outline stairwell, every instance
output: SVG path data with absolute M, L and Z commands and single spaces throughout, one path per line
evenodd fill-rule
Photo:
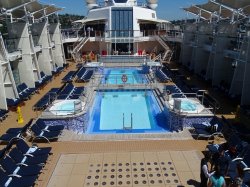
M 83 46 L 89 41 L 89 37 L 81 37 L 74 43 L 73 47 L 72 56 L 75 62 L 80 62 L 82 61 L 81 54 L 79 53 Z
M 156 37 L 155 35 L 155 38 L 165 50 L 164 54 L 159 56 L 158 54 L 157 58 L 154 58 L 154 62 L 156 60 L 159 60 L 159 57 L 161 61 L 171 62 L 170 61 L 173 55 L 173 51 L 172 50 L 161 37 L 157 35 Z

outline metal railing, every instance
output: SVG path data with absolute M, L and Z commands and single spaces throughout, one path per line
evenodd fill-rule
M 170 38 L 171 39 L 175 38 L 182 39 L 183 37 L 183 35 L 181 31 L 176 31 L 170 30 L 172 31 L 164 30 L 116 30 L 105 30 L 107 31 L 102 30 L 90 31 L 79 29 L 64 29 L 66 30 L 61 30 L 63 39 L 69 39 L 83 37 L 88 37 L 103 38 L 116 39 L 118 40 L 124 38 L 132 38 L 130 39 L 137 38 L 155 36 L 163 36 L 165 40 L 166 39 Z

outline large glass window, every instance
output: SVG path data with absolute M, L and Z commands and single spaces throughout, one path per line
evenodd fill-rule
M 112 37 L 126 37 L 133 36 L 133 9 L 131 8 L 123 9 L 125 8 L 113 8 L 112 11 Z
M 126 0 L 114 0 L 116 4 L 117 3 L 126 3 L 128 1 Z

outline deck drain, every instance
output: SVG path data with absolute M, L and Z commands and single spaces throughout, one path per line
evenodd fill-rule
M 95 181 L 94 186 L 98 186 L 98 182 L 96 182 Z
M 100 167 L 102 165 L 98 164 L 97 163 L 97 167 Z
M 156 162 L 154 162 L 154 165 L 158 165 L 158 163 Z
M 147 164 L 147 165 L 151 165 L 148 161 Z
M 93 164 L 91 164 L 90 167 L 93 167 Z
M 110 183 L 110 185 L 114 185 L 115 184 L 112 180 Z
M 99 178 L 98 174 L 96 177 L 95 175 L 95 179 L 99 179 Z
M 113 175 L 111 175 L 110 178 L 115 178 L 115 176 Z
M 89 184 L 91 183 L 86 183 L 87 186 L 91 185 Z
M 162 184 L 164 182 L 162 180 L 158 180 L 158 183 Z
M 91 176 L 87 176 L 87 179 L 91 179 Z
M 161 174 L 157 173 L 157 177 L 161 177 Z
M 162 170 L 165 171 L 168 169 L 164 167 L 163 166 Z
M 148 168 L 148 171 L 152 171 L 152 168 Z
M 129 172 L 130 170 L 131 169 L 127 168 L 126 171 Z
M 120 166 L 122 166 L 122 163 L 117 164 Z
M 118 172 L 122 172 L 122 169 L 118 169 Z
M 126 162 L 126 166 L 129 166 L 131 164 L 127 163 Z
M 133 163 L 133 166 L 136 166 L 136 163 Z
M 156 171 L 159 171 L 159 168 L 155 168 Z
M 174 170 L 174 168 L 172 167 L 170 167 L 170 170 Z
M 141 171 L 144 171 L 146 169 L 142 168 L 141 167 Z
M 138 170 L 135 168 L 132 170 L 136 172 Z
M 122 175 L 118 175 L 118 178 L 122 178 Z
M 144 174 L 142 174 L 141 177 L 146 177 L 146 175 Z
M 179 181 L 175 179 L 174 182 L 176 183 L 180 182 Z
M 150 183 L 153 184 L 156 182 L 154 180 L 150 180 Z
M 105 172 L 107 172 L 107 169 L 102 170 Z
M 172 176 L 176 176 L 176 174 L 174 173 L 172 173 Z
M 148 182 L 145 180 L 143 180 L 142 183 L 145 184 Z
M 131 175 L 126 175 L 127 178 L 131 177 L 129 176 Z
M 173 162 L 168 162 L 169 165 L 173 164 L 171 163 Z
M 111 172 L 115 172 L 115 169 L 111 169 Z
M 163 175 L 166 177 L 170 176 L 166 173 Z
M 115 166 L 114 162 L 113 164 L 112 162 L 111 166 Z
M 97 168 L 96 173 L 99 173 L 101 171 L 98 169 Z
M 134 177 L 137 178 L 139 176 L 136 174 L 134 174 Z
M 124 183 L 121 181 L 119 181 L 118 184 L 121 185 Z
M 105 175 L 103 175 L 103 178 L 106 179 L 108 177 Z
M 129 185 L 129 184 L 132 182 L 128 181 L 125 183 Z
M 134 184 L 138 184 L 139 182 L 138 181 L 134 181 Z
M 168 183 L 172 182 L 170 180 L 166 180 L 167 184 Z
M 144 165 L 145 164 L 141 162 L 140 165 Z
M 165 163 L 163 162 L 160 163 L 163 165 L 165 165 Z
M 106 183 L 107 182 L 102 182 L 102 186 L 103 184 L 105 187 Z
M 105 163 L 104 166 L 107 167 L 108 165 L 109 164 Z

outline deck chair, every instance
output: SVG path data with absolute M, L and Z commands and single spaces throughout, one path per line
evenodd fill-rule
M 34 135 L 33 141 L 41 139 L 47 140 L 45 141 L 50 142 L 52 140 L 58 139 L 61 134 L 62 131 L 51 131 L 49 132 L 45 130 L 40 129 L 37 125 L 33 125 L 31 128 L 32 131 Z
M 62 131 L 65 127 L 64 125 L 60 125 L 50 126 L 45 124 L 44 121 L 43 121 L 40 119 L 38 119 L 35 123 L 41 130 L 50 132 L 51 131 Z
M 13 175 L 15 174 L 10 175 L 6 174 L 3 170 L 0 169 L 0 186 L 9 187 L 29 187 L 34 186 L 36 179 L 37 181 L 37 176 L 27 176 Z
M 41 173 L 42 167 L 42 166 L 37 165 L 33 165 L 29 166 L 25 164 L 22 164 L 16 165 L 14 161 L 10 158 L 8 157 L 6 157 L 0 161 L 0 164 L 5 171 L 9 174 L 15 174 L 23 176 L 36 176 Z
M 7 143 L 13 140 L 18 139 L 23 139 L 23 135 L 27 130 L 29 128 L 33 121 L 33 119 L 31 119 L 24 127 L 20 128 L 11 128 L 6 131 L 6 133 L 1 136 L 0 139 L 1 142 L 7 142 Z
M 21 163 L 29 165 L 43 165 L 47 162 L 48 158 L 48 155 L 44 154 L 45 155 L 31 156 L 24 156 L 16 147 L 12 149 L 11 150 L 7 155 L 9 157 L 17 163 Z
M 17 141 L 16 146 L 20 152 L 26 156 L 28 155 L 29 156 L 47 155 L 51 154 L 51 149 L 53 148 L 49 147 L 44 147 L 40 148 L 36 146 L 29 147 L 25 141 L 21 139 Z

